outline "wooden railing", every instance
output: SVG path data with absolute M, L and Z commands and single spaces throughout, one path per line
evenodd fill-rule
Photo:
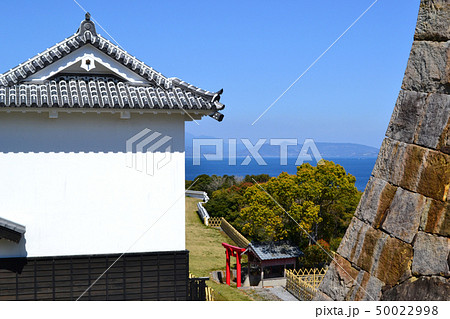
M 317 269 L 316 267 L 311 269 L 286 270 L 286 289 L 290 292 L 300 300 L 311 301 L 316 294 L 318 287 L 322 281 L 326 273 L 327 268 Z
M 205 224 L 210 227 L 219 228 L 221 227 L 222 219 L 222 217 L 210 217 Z
M 221 228 L 236 244 L 238 246 L 242 248 L 247 248 L 247 246 L 251 243 L 239 232 L 229 223 L 223 218 L 221 220 Z

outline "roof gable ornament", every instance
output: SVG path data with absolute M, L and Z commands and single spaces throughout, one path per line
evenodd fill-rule
M 97 36 L 95 25 L 91 20 L 91 16 L 89 12 L 87 12 L 85 16 L 85 20 L 82 21 L 79 28 L 77 32 L 77 35 L 82 37 L 85 36 L 87 37 L 85 38 L 93 37 Z

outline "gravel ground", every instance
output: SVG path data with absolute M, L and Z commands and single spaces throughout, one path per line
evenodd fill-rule
M 259 301 L 299 301 L 295 297 L 282 287 L 275 287 L 271 288 L 243 288 L 242 290 L 253 299 Z
M 285 288 L 278 286 L 279 287 L 268 288 L 272 294 L 273 294 L 279 298 L 283 301 L 299 301 L 298 299 L 294 297 L 291 293 L 286 290 Z

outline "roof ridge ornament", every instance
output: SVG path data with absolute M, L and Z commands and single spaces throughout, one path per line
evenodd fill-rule
M 91 37 L 93 37 L 97 36 L 97 35 L 94 22 L 91 19 L 91 14 L 88 12 L 86 12 L 85 16 L 85 20 L 82 21 L 78 30 L 76 34 L 79 36 L 83 36 L 87 33 L 90 33 Z
M 225 108 L 225 105 L 219 102 L 220 100 L 221 95 L 223 92 L 223 88 L 221 89 L 215 93 L 211 100 L 211 103 L 213 103 L 216 109 L 216 111 L 209 115 L 211 117 L 216 120 L 220 122 L 222 121 L 224 116 L 222 113 L 218 112 L 218 110 L 221 110 Z

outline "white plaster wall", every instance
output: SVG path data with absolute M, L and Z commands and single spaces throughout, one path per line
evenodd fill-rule
M 26 226 L 25 243 L 16 244 L 5 240 L 0 240 L 0 256 L 43 256 L 185 250 L 184 155 L 184 121 L 182 115 L 139 115 L 127 120 L 119 120 L 119 115 L 103 114 L 60 114 L 59 119 L 50 119 L 44 114 L 10 114 L 0 113 L 0 216 Z M 171 152 L 157 153 L 156 160 L 166 156 L 171 159 L 164 167 L 155 170 L 153 176 L 126 166 L 125 140 L 146 128 L 172 137 Z

